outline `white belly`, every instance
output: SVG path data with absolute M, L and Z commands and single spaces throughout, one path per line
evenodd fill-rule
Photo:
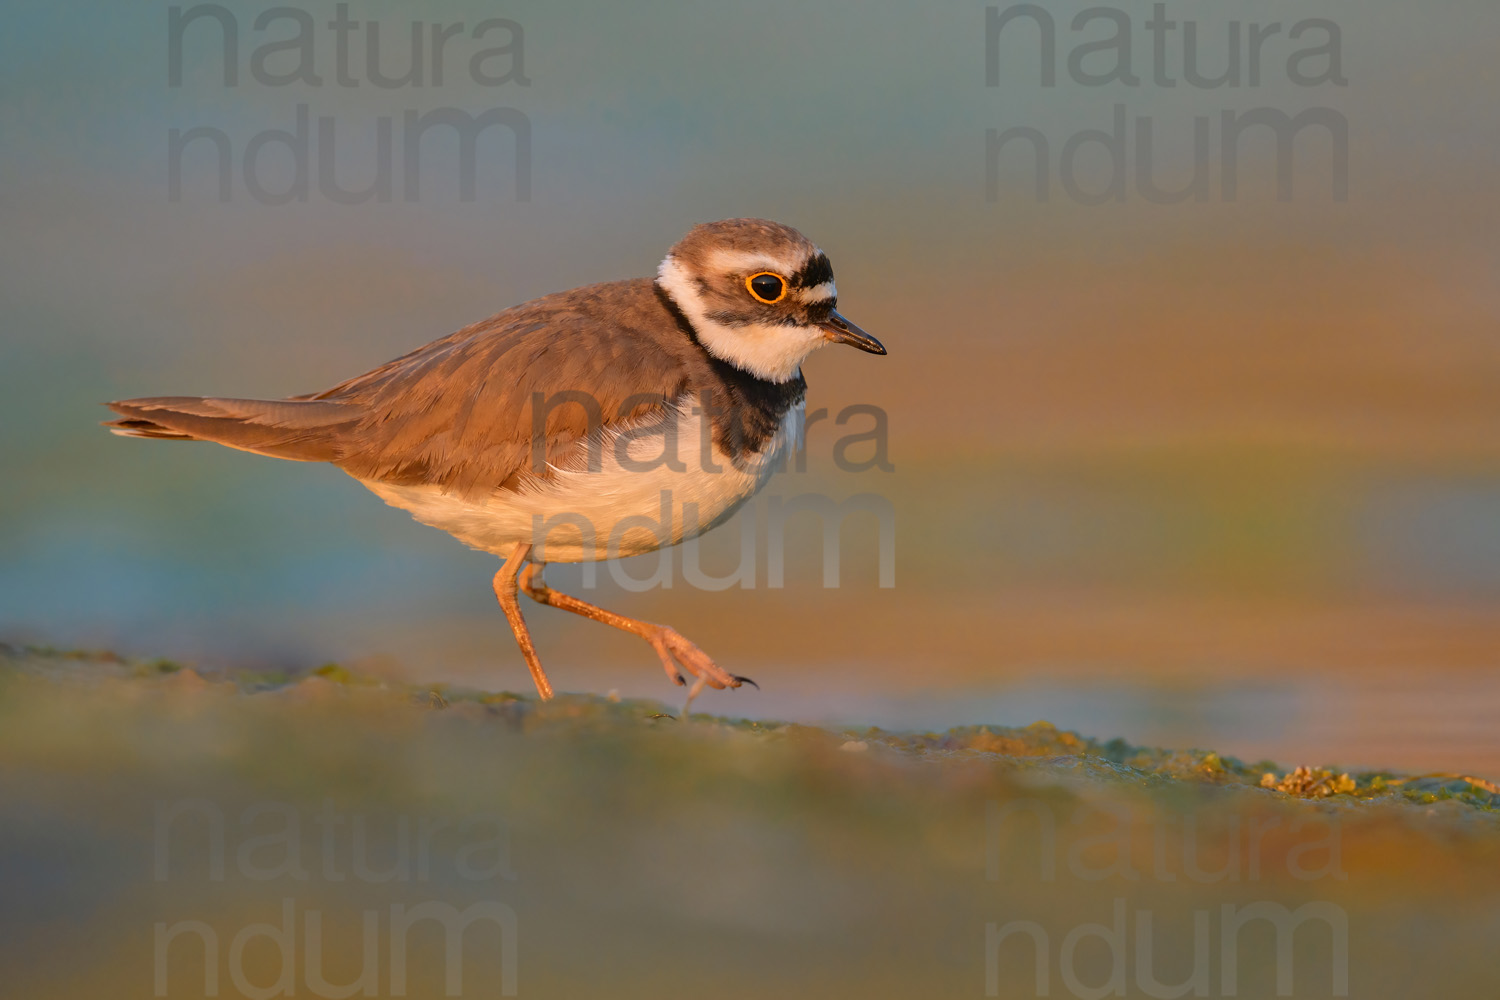
M 607 434 L 596 450 L 593 470 L 581 445 L 578 458 L 557 468 L 552 478 L 527 480 L 519 489 L 500 491 L 483 499 L 465 499 L 434 486 L 406 486 L 359 480 L 389 504 L 409 511 L 416 520 L 447 532 L 471 547 L 506 557 L 522 542 L 534 546 L 533 558 L 542 562 L 580 562 L 637 555 L 692 538 L 723 522 L 759 489 L 800 442 L 805 405 L 799 403 L 788 412 L 776 434 L 759 454 L 736 465 L 712 441 L 712 429 L 703 415 L 693 413 L 694 403 L 685 398 L 666 419 L 673 429 L 637 434 L 617 445 L 618 433 Z

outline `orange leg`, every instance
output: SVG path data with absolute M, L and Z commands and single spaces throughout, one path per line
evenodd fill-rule
M 494 591 L 512 629 L 541 699 L 546 700 L 553 698 L 553 690 L 541 665 L 528 629 L 523 618 L 517 597 L 517 574 L 525 563 L 531 549 L 531 544 L 518 544 L 496 575 L 493 582 Z M 526 570 L 530 570 L 532 566 L 526 565 Z
M 646 639 L 657 652 L 670 679 L 681 687 L 686 683 L 682 675 L 683 668 L 698 679 L 691 694 L 696 695 L 705 683 L 715 689 L 736 688 L 745 683 L 758 686 L 748 678 L 727 673 L 693 643 L 671 628 L 626 617 L 549 588 L 542 581 L 543 564 L 532 562 L 521 568 L 518 581 L 520 590 L 537 602 L 577 614 Z

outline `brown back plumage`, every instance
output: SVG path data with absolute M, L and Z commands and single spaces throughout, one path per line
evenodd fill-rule
M 520 473 L 547 474 L 546 463 L 558 463 L 587 434 L 641 419 L 668 406 L 685 391 L 705 359 L 659 299 L 649 278 L 590 286 L 533 300 L 466 328 L 309 399 L 359 405 L 369 414 L 359 426 L 359 440 L 336 464 L 357 477 L 395 483 L 434 483 L 466 495 L 512 485 Z
M 127 436 L 206 440 L 278 458 L 331 462 L 358 478 L 400 484 L 432 484 L 467 496 L 513 485 L 524 472 L 549 473 L 540 461 L 557 462 L 589 433 L 641 419 L 669 405 L 692 386 L 712 379 L 712 365 L 647 278 L 589 286 L 539 298 L 504 311 L 323 392 L 277 401 L 179 397 L 133 399 L 107 404 L 124 418 L 105 425 Z M 555 404 L 533 411 L 536 396 Z M 557 403 L 558 393 L 576 401 Z

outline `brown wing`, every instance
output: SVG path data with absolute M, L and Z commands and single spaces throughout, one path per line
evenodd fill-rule
M 125 400 L 107 404 L 124 418 L 105 425 L 125 436 L 211 441 L 276 458 L 331 462 L 358 478 L 407 485 L 430 484 L 471 497 L 514 485 L 528 471 L 544 477 L 588 436 L 666 409 L 687 389 L 691 366 L 703 363 L 671 312 L 659 301 L 650 278 L 585 287 L 533 300 L 463 329 L 324 392 L 278 400 L 160 397 Z
M 547 476 L 547 462 L 557 462 L 588 435 L 666 408 L 684 392 L 688 381 L 687 342 L 657 298 L 650 279 L 591 286 L 533 300 L 466 328 L 331 389 L 299 399 L 357 407 L 362 418 L 337 432 L 335 464 L 358 478 L 401 484 L 432 484 L 467 496 L 513 485 L 527 471 Z

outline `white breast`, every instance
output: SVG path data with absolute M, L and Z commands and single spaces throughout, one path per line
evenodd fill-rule
M 800 402 L 788 411 L 776 433 L 759 453 L 735 464 L 713 441 L 712 427 L 693 399 L 685 395 L 663 420 L 631 431 L 611 430 L 595 441 L 592 464 L 587 446 L 582 444 L 569 460 L 554 467 L 551 478 L 529 478 L 516 490 L 504 490 L 482 499 L 465 499 L 433 486 L 405 486 L 359 480 L 389 504 L 409 511 L 417 521 L 442 529 L 473 548 L 507 557 L 518 543 L 531 543 L 538 562 L 592 561 L 640 554 L 693 537 L 725 521 L 766 482 L 785 457 L 801 443 L 805 406 Z

